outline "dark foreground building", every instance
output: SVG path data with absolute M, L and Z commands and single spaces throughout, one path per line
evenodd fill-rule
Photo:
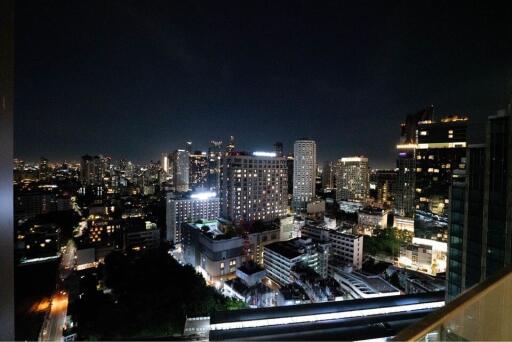
M 447 297 L 450 301 L 462 292 L 512 263 L 512 181 L 510 173 L 512 169 L 512 121 L 510 107 L 508 112 L 502 111 L 497 115 L 489 118 L 485 145 L 470 146 L 467 153 L 467 170 L 463 180 L 454 181 L 451 191 L 451 202 L 449 224 L 448 269 Z
M 444 306 L 444 291 L 437 292 L 354 300 L 264 308 L 217 312 L 210 317 L 210 340 L 321 340 L 360 340 L 393 336 L 400 330 L 417 321 L 437 308 Z

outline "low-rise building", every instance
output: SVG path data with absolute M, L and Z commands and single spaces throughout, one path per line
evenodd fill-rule
M 363 229 L 366 235 L 367 231 L 371 232 L 375 229 L 387 228 L 388 224 L 387 225 L 389 211 L 381 208 L 370 207 L 366 207 L 358 211 L 358 226 Z
M 302 287 L 295 283 L 291 283 L 280 288 L 277 297 L 277 306 L 287 306 L 291 305 L 308 304 L 312 302 Z
M 242 264 L 243 260 L 244 238 L 236 234 L 233 226 L 223 221 L 215 220 L 199 220 L 195 223 L 184 223 L 182 226 L 183 237 L 182 241 L 183 245 L 183 256 L 186 263 L 191 265 L 204 276 L 208 283 L 230 279 L 235 277 L 235 272 L 238 266 Z
M 277 242 L 265 246 L 264 251 L 264 266 L 269 277 L 281 285 L 291 284 L 294 280 L 293 273 L 293 268 L 300 263 L 317 271 L 326 267 L 320 264 L 323 258 L 319 258 L 319 251 L 317 245 L 310 239 L 297 238 L 292 240 Z
M 399 266 L 436 276 L 437 273 L 442 273 L 446 271 L 446 263 L 447 243 L 428 239 L 418 238 L 414 237 L 411 244 L 405 246 L 401 246 L 400 251 L 400 256 L 398 262 Z
M 310 223 L 302 227 L 301 233 L 303 237 L 312 239 L 315 241 L 329 244 L 329 259 L 339 264 L 343 264 L 351 266 L 357 269 L 361 269 L 363 256 L 363 237 L 364 236 L 344 233 L 342 228 L 334 229 L 327 228 L 323 225 L 314 225 Z
M 401 230 L 405 230 L 410 232 L 414 234 L 414 218 L 405 217 L 396 215 L 394 216 L 394 220 L 393 227 L 394 227 Z
M 369 276 L 364 274 L 339 267 L 333 268 L 333 277 L 340 285 L 343 291 L 345 291 L 352 299 L 365 298 L 371 298 L 387 296 L 400 295 L 400 290 L 390 284 L 382 278 L 380 276 L 374 275 Z
M 123 220 L 122 225 L 124 229 L 124 242 L 125 250 L 134 251 L 139 251 L 158 248 L 160 241 L 160 232 L 156 224 L 149 221 L 145 221 L 139 217 Z

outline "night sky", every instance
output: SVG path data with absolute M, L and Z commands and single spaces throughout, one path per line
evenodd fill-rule
M 195 148 L 205 150 L 212 139 L 227 141 L 230 134 L 235 136 L 238 148 L 271 150 L 274 141 L 283 141 L 285 150 L 290 152 L 294 140 L 307 136 L 317 140 L 319 161 L 351 155 L 366 154 L 372 167 L 393 167 L 394 147 L 399 138 L 399 125 L 406 115 L 434 103 L 436 116 L 453 113 L 469 113 L 476 141 L 480 138 L 485 118 L 504 106 L 512 72 L 512 17 L 510 8 L 450 1 L 353 1 L 305 2 L 261 1 L 224 3 L 216 1 L 16 1 L 15 156 L 30 160 L 44 156 L 52 160 L 78 160 L 82 154 L 102 154 L 139 161 L 157 160 L 161 152 L 184 147 L 185 141 L 192 140 Z

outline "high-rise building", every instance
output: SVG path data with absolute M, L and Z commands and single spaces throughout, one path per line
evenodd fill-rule
M 190 178 L 189 181 L 190 188 L 193 190 L 200 190 L 204 191 L 208 190 L 208 181 L 209 167 L 208 156 L 206 152 L 196 151 L 189 155 L 190 166 L 189 173 Z
M 241 152 L 232 152 L 222 158 L 220 187 L 221 205 L 221 216 L 237 223 L 242 221 L 249 222 L 258 220 L 267 221 L 283 217 L 287 214 L 287 178 L 286 159 L 277 157 L 274 153 L 262 152 L 255 152 L 251 155 Z
M 235 140 L 234 136 L 230 136 L 229 142 L 226 147 L 226 153 L 230 153 L 234 151 L 235 149 Z
M 380 203 L 387 204 L 394 202 L 394 195 L 396 194 L 397 182 L 398 174 L 396 170 L 375 170 L 371 173 L 370 178 L 370 192 L 373 191 L 375 200 Z
M 166 236 L 167 240 L 176 244 L 181 243 L 181 228 L 183 223 L 193 223 L 200 219 L 211 220 L 217 219 L 219 216 L 219 198 L 213 193 L 205 192 L 203 193 L 194 193 L 187 197 L 179 198 L 174 198 L 172 193 L 167 193 L 166 206 Z
M 193 152 L 192 147 L 193 149 L 192 145 L 192 141 L 187 141 L 186 144 L 186 151 L 190 154 L 192 154 L 192 150 Z
M 416 144 L 400 144 L 396 146 L 398 151 L 397 164 L 397 177 L 396 192 L 394 195 L 395 209 L 400 216 L 413 217 L 415 209 L 415 181 L 416 171 L 415 173 L 416 165 Z
M 283 143 L 281 142 L 276 142 L 274 145 L 274 152 L 275 152 L 277 157 L 283 157 Z
M 103 179 L 105 174 L 105 161 L 102 155 L 96 156 L 84 155 L 81 159 L 81 163 L 80 176 L 81 182 L 85 185 L 99 185 L 103 183 Z
M 169 157 L 168 153 L 162 153 L 161 155 L 160 166 L 163 171 L 166 175 L 169 173 Z
M 444 209 L 447 205 L 449 200 L 449 189 L 454 170 L 465 168 L 466 146 L 467 117 L 454 116 L 443 117 L 439 122 L 425 121 L 419 122 L 417 126 L 417 135 L 415 188 L 416 194 L 415 204 L 417 209 L 428 211 L 441 215 L 445 213 Z
M 189 190 L 189 167 L 190 169 L 189 160 L 189 153 L 183 149 L 174 151 L 172 156 L 173 166 L 173 179 L 175 190 L 178 192 L 185 192 Z
M 294 172 L 294 158 L 292 153 L 286 157 L 287 168 L 288 178 L 288 192 L 289 198 L 293 196 Z
M 447 284 L 447 296 L 449 300 L 479 282 L 484 280 L 512 262 L 512 181 L 510 177 L 510 171 L 512 167 L 512 122 L 510 106 L 507 112 L 502 110 L 495 116 L 489 117 L 485 146 L 479 145 L 471 146 L 467 149 L 465 175 L 461 176 L 458 171 L 453 174 L 454 179 L 450 194 L 448 257 Z
M 329 161 L 324 163 L 322 173 L 322 188 L 325 189 L 333 189 L 336 187 L 335 180 L 335 163 L 331 161 Z
M 208 152 L 208 178 L 207 182 L 209 191 L 219 194 L 220 190 L 220 177 L 221 159 L 223 155 L 222 146 L 222 141 L 211 141 L 210 146 Z
M 316 170 L 317 166 L 316 161 L 316 143 L 314 140 L 306 139 L 302 139 L 295 142 L 294 147 L 294 164 L 293 187 L 293 205 L 296 210 L 303 210 L 306 206 L 308 202 L 312 200 L 315 196 Z
M 51 172 L 50 168 L 48 164 L 48 159 L 41 157 L 39 164 L 39 180 L 45 180 L 51 176 Z
M 413 217 L 415 209 L 415 201 L 416 161 L 417 133 L 417 127 L 420 122 L 432 122 L 434 109 L 432 105 L 421 110 L 416 113 L 407 115 L 405 122 L 401 124 L 401 132 L 400 141 L 397 147 L 397 177 L 396 192 L 393 197 L 395 201 L 395 209 L 399 215 L 407 217 Z
M 368 158 L 362 156 L 360 157 L 347 157 L 339 159 L 337 167 L 336 183 L 336 200 L 363 201 L 367 200 L 369 196 L 369 171 Z

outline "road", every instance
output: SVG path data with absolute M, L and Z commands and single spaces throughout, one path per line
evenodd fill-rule
M 66 320 L 68 301 L 68 294 L 63 288 L 63 282 L 73 271 L 75 260 L 76 248 L 73 241 L 69 240 L 67 245 L 63 248 L 63 252 L 60 266 L 59 267 L 59 277 L 55 294 L 51 297 L 50 310 L 45 319 L 39 336 L 39 341 L 62 341 L 63 337 L 63 330 Z

